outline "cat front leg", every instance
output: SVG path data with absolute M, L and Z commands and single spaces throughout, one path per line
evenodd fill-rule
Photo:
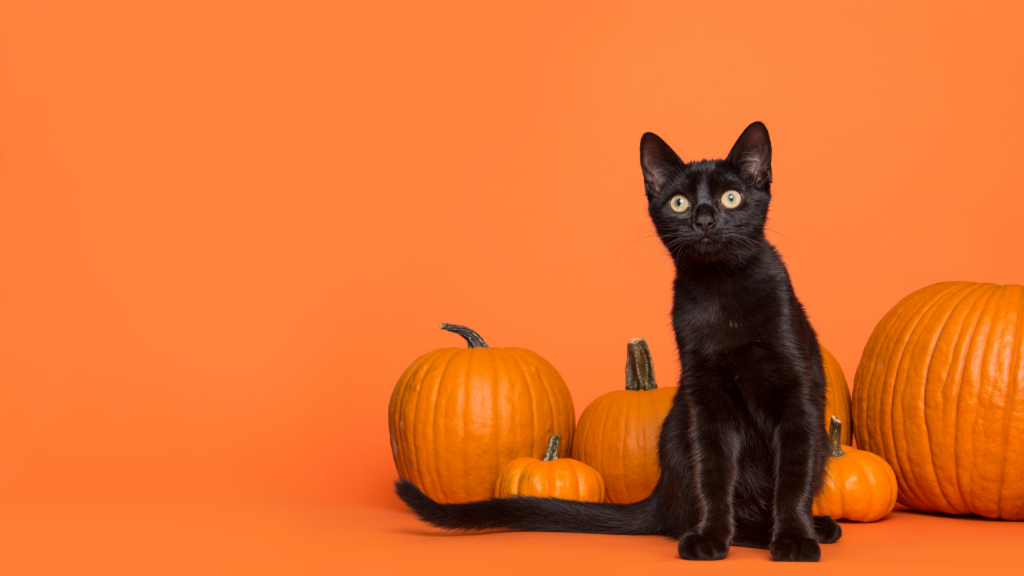
M 794 394 L 784 402 L 776 438 L 776 474 L 773 513 L 775 526 L 769 549 L 776 561 L 819 561 L 820 549 L 811 511 L 814 492 L 813 483 L 817 435 L 820 419 L 812 416 L 807 409 L 806 402 L 801 401 L 798 394 Z
M 681 538 L 678 549 L 680 557 L 690 560 L 716 560 L 724 558 L 728 554 L 734 531 L 733 502 L 739 454 L 742 442 L 741 421 L 733 399 L 727 392 L 722 378 L 712 369 L 693 369 L 688 367 L 685 386 L 680 393 L 685 393 L 688 404 L 689 441 L 696 498 L 700 511 L 700 519 L 695 529 Z
M 802 359 L 796 355 L 781 353 L 758 346 L 750 346 L 737 355 L 735 378 L 749 410 L 771 441 L 773 458 L 772 533 L 769 548 L 775 561 L 819 561 L 820 548 L 812 515 L 813 496 L 820 484 L 820 448 L 823 431 L 820 409 L 823 402 L 816 402 L 810 367 L 802 365 Z

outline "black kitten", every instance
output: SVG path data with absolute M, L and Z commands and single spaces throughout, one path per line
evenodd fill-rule
M 819 345 L 779 256 L 764 234 L 772 178 L 770 140 L 765 126 L 757 121 L 743 132 L 726 159 L 684 163 L 664 141 L 650 132 L 641 138 L 641 159 L 649 212 L 659 235 L 675 261 L 673 324 L 683 371 L 679 389 L 661 431 L 659 447 L 661 479 L 650 497 L 633 505 L 599 504 L 540 498 L 495 499 L 463 504 L 437 504 L 407 480 L 397 482 L 397 493 L 423 520 L 449 530 L 503 527 L 522 530 L 631 534 L 662 534 L 680 538 L 678 552 L 684 559 L 707 560 L 724 558 L 731 544 L 769 549 L 775 560 L 818 561 L 821 543 L 835 542 L 842 533 L 837 523 L 827 516 L 812 517 L 812 499 L 820 488 L 830 449 L 824 425 L 825 381 Z

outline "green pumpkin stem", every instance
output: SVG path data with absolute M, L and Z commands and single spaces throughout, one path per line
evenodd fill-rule
M 441 323 L 440 328 L 457 334 L 463 337 L 467 342 L 469 348 L 488 348 L 488 346 L 479 334 L 467 327 L 459 325 L 445 323 Z
M 550 461 L 557 460 L 560 441 L 560 436 L 556 434 L 550 434 L 549 440 L 543 461 Z
M 652 359 L 648 345 L 643 338 L 636 338 L 629 341 L 627 345 L 627 362 L 625 370 L 627 390 L 652 390 L 657 388 Z
M 832 415 L 830 420 L 829 435 L 832 446 L 832 457 L 839 457 L 845 455 L 845 451 L 842 449 L 841 442 L 841 434 L 842 424 L 841 420 L 834 415 Z

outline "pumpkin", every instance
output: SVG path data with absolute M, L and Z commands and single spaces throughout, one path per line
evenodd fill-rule
M 605 484 L 600 474 L 593 468 L 572 458 L 557 458 L 560 436 L 552 434 L 543 460 L 527 457 L 515 459 L 503 468 L 494 487 L 494 496 L 498 498 L 525 496 L 555 498 L 594 502 L 603 502 L 605 495 Z
M 875 328 L 867 344 L 855 376 L 853 409 L 858 447 L 879 454 L 893 467 L 899 486 L 899 503 L 918 510 L 955 514 L 972 513 L 990 518 L 1024 519 L 1024 299 L 1024 286 L 947 282 L 923 288 L 907 296 L 888 312 Z
M 469 348 L 448 348 L 432 351 L 415 360 L 396 383 L 389 405 L 389 429 L 393 458 L 400 477 L 413 483 L 434 500 L 444 503 L 457 503 L 486 499 L 493 496 L 495 483 L 501 469 L 514 459 L 527 456 L 543 457 L 548 436 L 553 433 L 565 438 L 563 453 L 568 455 L 575 426 L 575 412 L 569 391 L 560 375 L 551 364 L 532 351 L 515 347 L 489 348 L 479 334 L 463 326 L 442 323 L 441 328 L 464 336 Z
M 826 406 L 824 418 L 824 425 L 826 429 L 830 429 L 830 418 L 835 416 L 845 423 L 852 423 L 851 393 L 842 369 L 835 357 L 823 346 L 819 345 L 821 353 L 826 381 Z M 842 435 L 841 441 L 843 445 L 852 445 L 852 438 L 853 432 L 852 427 L 848 424 L 841 427 Z
M 813 515 L 828 515 L 835 519 L 843 518 L 861 522 L 871 522 L 879 520 L 893 510 L 897 496 L 897 483 L 893 470 L 885 460 L 873 453 L 841 445 L 842 421 L 833 415 L 830 424 L 830 437 L 833 445 L 832 456 L 828 464 L 823 487 L 813 500 Z
M 659 479 L 658 442 L 660 428 L 672 404 L 677 387 L 657 388 L 649 347 L 643 339 L 633 339 L 627 344 L 626 389 L 606 393 L 593 401 L 581 415 L 573 442 L 572 457 L 598 469 L 604 479 L 607 491 L 607 501 L 614 503 L 630 503 L 639 501 L 650 495 Z

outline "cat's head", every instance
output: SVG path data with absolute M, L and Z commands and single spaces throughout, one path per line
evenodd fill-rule
M 703 160 L 686 163 L 659 137 L 652 133 L 645 133 L 641 140 L 641 162 L 650 215 L 660 237 L 676 261 L 719 262 L 743 260 L 761 249 L 764 244 L 764 228 L 770 199 L 771 165 L 771 145 L 767 129 L 760 121 L 747 127 L 724 160 Z

